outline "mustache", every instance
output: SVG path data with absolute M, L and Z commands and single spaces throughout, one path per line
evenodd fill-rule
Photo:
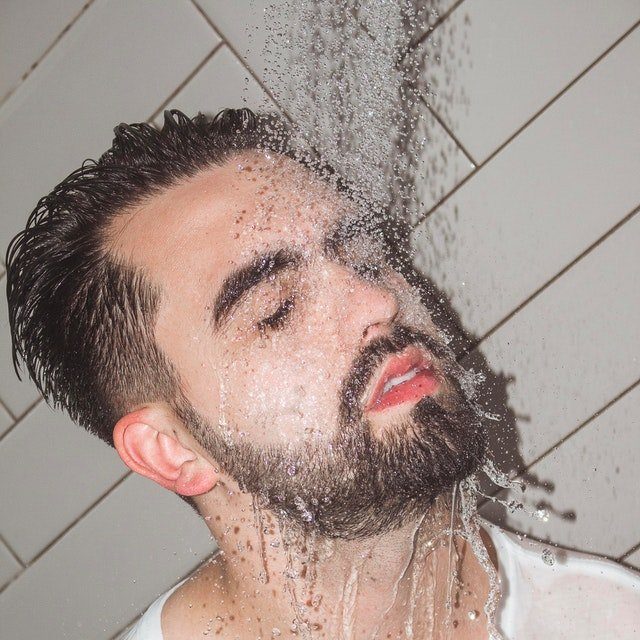
M 343 424 L 348 424 L 362 416 L 362 395 L 381 363 L 388 357 L 402 351 L 412 345 L 423 348 L 429 352 L 440 361 L 449 361 L 452 356 L 450 350 L 435 338 L 424 332 L 401 324 L 394 326 L 390 335 L 377 338 L 371 341 L 359 354 L 344 381 L 339 392 L 340 417 Z

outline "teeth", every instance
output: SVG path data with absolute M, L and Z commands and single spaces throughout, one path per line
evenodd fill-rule
M 390 390 L 392 388 L 404 382 L 413 378 L 420 371 L 420 367 L 415 367 L 406 373 L 400 376 L 390 378 L 385 384 L 382 393 L 383 394 Z

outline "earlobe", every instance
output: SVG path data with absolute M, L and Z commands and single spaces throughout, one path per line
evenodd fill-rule
M 124 463 L 135 472 L 154 481 L 165 488 L 183 495 L 192 496 L 205 493 L 214 487 L 217 482 L 218 477 L 212 465 L 188 447 L 184 445 L 172 434 L 170 435 L 153 426 L 151 416 L 139 416 L 137 412 L 123 417 L 114 428 L 114 445 Z

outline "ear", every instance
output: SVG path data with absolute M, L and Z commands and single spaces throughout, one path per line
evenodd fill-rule
M 191 448 L 186 437 L 180 438 L 181 431 L 165 410 L 148 406 L 128 414 L 121 418 L 115 426 L 113 434 L 115 448 L 126 465 L 135 472 L 154 481 L 163 487 L 185 496 L 193 496 L 205 493 L 212 489 L 218 481 L 218 475 L 211 463 Z

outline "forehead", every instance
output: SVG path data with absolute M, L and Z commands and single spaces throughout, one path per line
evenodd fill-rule
M 346 200 L 309 170 L 287 157 L 250 152 L 239 155 L 220 166 L 211 168 L 153 197 L 116 219 L 109 230 L 109 247 L 115 254 L 136 265 L 144 266 L 152 276 L 160 282 L 168 283 L 184 273 L 214 282 L 221 281 L 229 270 L 244 263 L 267 249 L 294 245 L 303 251 L 317 245 L 346 209 Z

